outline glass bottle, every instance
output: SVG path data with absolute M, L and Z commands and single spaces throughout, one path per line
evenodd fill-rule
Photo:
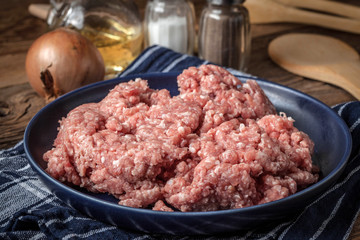
M 84 36 L 91 40 L 99 50 L 103 57 L 106 69 L 106 78 L 110 78 L 115 76 L 124 70 L 140 53 L 143 47 L 143 28 L 139 12 L 136 4 L 131 0 L 108 0 L 104 1 L 94 0 L 50 0 L 52 7 L 48 15 L 47 22 L 51 29 L 63 26 L 71 27 L 77 30 Z
M 201 13 L 200 20 L 198 49 L 199 47 L 199 57 L 200 57 L 213 63 L 243 71 L 246 70 L 249 58 L 251 45 L 250 27 L 249 16 L 247 9 L 242 4 L 245 0 L 208 0 L 208 4 Z
M 194 28 L 195 22 L 193 9 L 188 1 L 184 0 L 149 0 L 146 7 L 144 24 L 145 42 L 145 47 L 157 44 L 166 47 L 178 52 L 186 54 L 192 54 L 194 49 L 194 44 L 195 32 Z

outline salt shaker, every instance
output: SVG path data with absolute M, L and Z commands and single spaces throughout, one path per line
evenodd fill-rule
M 208 0 L 208 3 L 202 12 L 200 17 L 199 36 L 198 49 L 199 47 L 199 57 L 200 57 L 213 63 L 243 71 L 246 70 L 249 58 L 251 45 L 250 27 L 249 16 L 247 9 L 242 4 L 245 0 Z
M 166 47 L 178 52 L 186 54 L 193 54 L 195 32 L 194 28 L 195 22 L 193 9 L 187 0 L 150 0 L 147 4 L 145 14 L 144 24 L 145 44 L 146 47 L 156 44 Z
M 122 72 L 140 53 L 143 47 L 143 27 L 137 5 L 131 0 L 108 0 L 104 1 L 92 0 L 50 0 L 52 7 L 47 18 L 47 22 L 51 29 L 64 26 L 75 29 L 94 43 L 102 55 L 105 64 L 106 72 L 106 78 L 111 78 Z

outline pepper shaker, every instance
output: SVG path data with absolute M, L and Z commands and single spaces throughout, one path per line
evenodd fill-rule
M 195 21 L 194 16 L 193 9 L 187 0 L 150 0 L 147 4 L 145 14 L 144 28 L 145 36 L 145 47 L 150 46 L 155 44 L 170 48 L 171 49 L 178 52 L 192 55 L 194 47 L 194 37 L 195 33 L 194 24 Z
M 247 9 L 242 4 L 245 0 L 208 0 L 208 4 L 201 13 L 199 31 L 199 40 L 198 44 L 200 57 L 213 63 L 243 71 L 246 70 L 249 58 L 251 45 L 250 26 L 249 15 Z

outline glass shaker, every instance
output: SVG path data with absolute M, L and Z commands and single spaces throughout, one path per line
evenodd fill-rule
M 142 50 L 143 45 L 143 28 L 139 12 L 136 4 L 131 0 L 108 0 L 104 1 L 94 0 L 50 0 L 52 7 L 48 15 L 47 22 L 51 29 L 59 27 L 66 26 L 78 30 L 84 36 L 91 40 L 99 50 L 103 57 L 106 69 L 106 78 L 110 78 L 115 76 L 122 71 L 139 55 Z
M 186 54 L 192 54 L 194 48 L 195 28 L 194 30 L 195 22 L 193 9 L 188 1 L 184 0 L 149 0 L 146 7 L 144 24 L 145 42 L 145 47 L 157 44 L 166 47 L 178 52 Z
M 200 57 L 213 63 L 243 71 L 246 70 L 249 58 L 251 45 L 250 24 L 248 11 L 242 4 L 245 0 L 208 0 L 208 4 L 202 12 L 200 17 L 199 36 L 198 49 L 199 47 L 199 57 Z

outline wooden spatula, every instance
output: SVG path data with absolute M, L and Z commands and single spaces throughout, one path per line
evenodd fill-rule
M 288 6 L 297 7 L 311 10 L 315 10 L 332 14 L 336 14 L 342 16 L 355 19 L 360 20 L 360 7 L 344 3 L 326 0 L 271 0 L 285 5 Z
M 268 51 L 269 55 L 274 62 L 290 72 L 309 78 L 326 82 L 340 87 L 346 90 L 359 100 L 360 98 L 360 59 L 357 51 L 347 44 L 335 38 L 327 36 L 315 34 L 302 34 L 289 34 L 281 36 L 275 39 L 269 44 Z
M 319 26 L 327 28 L 360 34 L 360 21 L 358 20 L 342 17 L 334 16 L 327 14 L 317 13 L 310 11 L 303 10 L 293 7 L 282 4 L 272 0 L 248 0 L 243 4 L 248 8 L 250 15 L 250 19 L 251 23 L 266 23 L 283 22 L 287 22 L 307 24 Z

